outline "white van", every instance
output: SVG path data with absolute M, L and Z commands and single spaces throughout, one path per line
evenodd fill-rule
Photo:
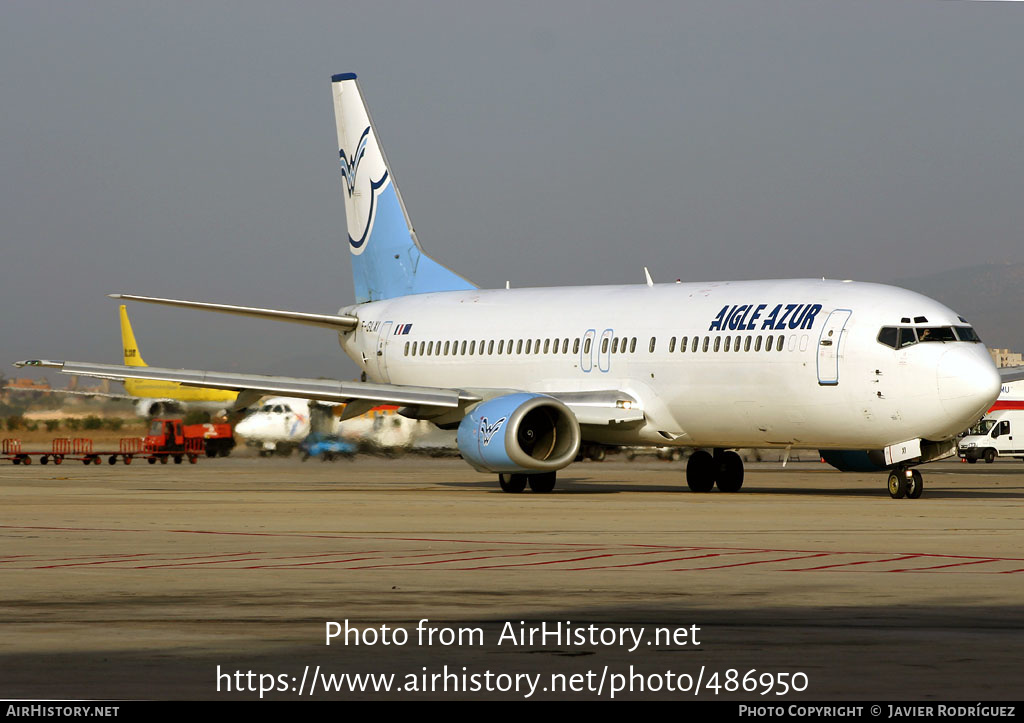
M 1016 457 L 1024 460 L 1024 409 L 1001 409 L 990 413 L 976 425 L 970 429 L 967 435 L 960 440 L 958 447 L 959 456 L 971 463 L 976 463 L 978 459 L 984 459 L 986 463 L 991 463 L 998 457 Z

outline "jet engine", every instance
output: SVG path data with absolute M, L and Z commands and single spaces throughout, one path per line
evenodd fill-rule
M 464 459 L 478 471 L 497 473 L 521 473 L 533 471 L 554 471 L 569 465 L 577 456 L 581 441 L 580 429 L 575 415 L 565 404 L 549 396 L 525 393 L 515 393 L 491 399 L 476 406 L 461 421 L 457 433 L 458 448 Z
M 168 416 L 180 413 L 180 406 L 170 400 L 162 399 L 139 399 L 135 405 L 135 411 L 138 416 L 148 418 Z

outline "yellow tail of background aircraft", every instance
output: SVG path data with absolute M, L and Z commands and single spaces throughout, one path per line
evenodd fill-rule
M 184 385 L 174 382 L 139 379 L 123 379 L 127 395 L 140 398 L 136 409 L 141 416 L 158 416 L 168 412 L 185 408 L 200 408 L 209 411 L 217 411 L 234 406 L 237 396 L 237 392 Z M 124 362 L 125 366 L 140 367 L 147 366 L 139 350 L 129 319 L 125 305 L 120 305 L 120 321 Z
M 14 389 L 14 391 L 44 391 L 54 393 L 117 399 L 126 399 L 134 401 L 136 414 L 143 417 L 155 417 L 180 414 L 195 410 L 218 414 L 237 411 L 258 401 L 263 395 L 258 393 L 248 394 L 241 405 L 238 401 L 238 391 L 227 390 L 188 385 L 176 382 L 142 378 L 138 379 L 125 378 L 118 375 L 105 375 L 106 379 L 123 382 L 126 394 L 120 394 L 94 390 L 39 388 Z M 120 320 L 124 366 L 129 367 L 147 367 L 138 347 L 125 306 L 120 305 Z

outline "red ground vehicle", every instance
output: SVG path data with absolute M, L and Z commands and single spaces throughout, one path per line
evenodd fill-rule
M 226 456 L 235 444 L 230 424 L 210 424 L 184 425 L 181 419 L 156 418 L 152 420 L 150 429 L 143 446 L 143 454 L 149 463 L 153 465 L 157 461 L 166 464 L 169 458 L 179 465 L 186 457 L 193 465 L 201 454 L 211 457 L 218 455 Z

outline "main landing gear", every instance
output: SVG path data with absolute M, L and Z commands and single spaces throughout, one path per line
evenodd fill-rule
M 689 458 L 686 469 L 687 484 L 692 492 L 709 492 L 717 484 L 720 491 L 725 492 L 736 492 L 740 490 L 743 484 L 744 470 L 742 458 L 735 452 L 721 449 L 714 449 L 714 455 L 702 450 L 695 451 Z
M 556 480 L 556 472 L 537 473 L 519 474 L 503 473 L 499 474 L 499 483 L 503 492 L 514 493 L 522 492 L 528 484 L 532 492 L 539 493 L 549 493 L 554 489 Z
M 890 495 L 893 499 L 900 499 L 906 497 L 910 499 L 919 499 L 923 492 L 923 477 L 917 469 L 911 469 L 904 467 L 898 467 L 890 473 L 888 480 L 888 488 Z

